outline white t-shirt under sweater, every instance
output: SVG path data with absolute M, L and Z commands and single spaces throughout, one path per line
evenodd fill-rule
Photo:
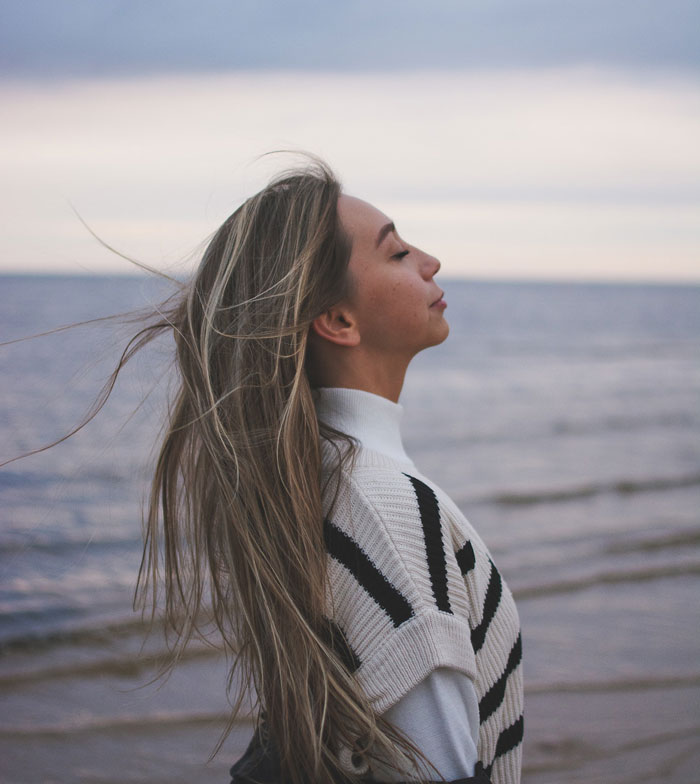
M 372 393 L 344 388 L 324 388 L 314 391 L 318 419 L 360 441 L 352 474 L 342 474 L 336 503 L 330 511 L 335 484 L 324 491 L 326 545 L 329 554 L 330 612 L 346 659 L 377 711 L 406 733 L 448 780 L 466 777 L 483 768 L 495 784 L 519 783 L 522 733 L 522 694 L 520 630 L 514 602 L 480 538 L 449 497 L 419 472 L 404 450 L 399 429 L 404 407 Z M 338 457 L 332 446 L 324 443 L 324 479 Z M 375 766 L 370 772 L 377 781 L 398 780 L 395 773 Z M 367 773 L 367 764 L 347 751 L 348 768 Z

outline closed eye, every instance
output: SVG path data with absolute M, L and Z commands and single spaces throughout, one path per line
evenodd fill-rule
M 408 255 L 409 251 L 410 250 L 405 250 L 393 255 L 392 258 L 396 259 L 400 259 Z

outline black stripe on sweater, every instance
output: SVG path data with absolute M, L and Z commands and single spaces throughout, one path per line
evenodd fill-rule
M 465 575 L 475 567 L 475 554 L 471 543 L 468 539 L 463 546 L 456 552 L 456 558 L 462 574 Z
M 412 476 L 404 474 L 411 481 L 416 495 L 423 531 L 428 568 L 433 592 L 438 609 L 445 612 L 452 613 L 448 593 L 447 571 L 445 553 L 443 545 L 439 508 L 437 499 L 432 489 L 424 483 Z
M 522 656 L 522 644 L 520 633 L 509 655 L 504 672 L 479 702 L 480 723 L 484 722 L 499 708 L 503 701 L 505 694 L 506 686 L 508 678 L 521 662 Z
M 487 631 L 499 605 L 502 592 L 502 584 L 501 577 L 493 562 L 490 560 L 491 571 L 483 608 L 481 623 L 471 631 L 471 636 L 472 646 L 476 654 L 484 644 Z
M 493 765 L 497 759 L 516 748 L 523 741 L 524 723 L 522 713 L 518 720 L 509 727 L 502 731 L 498 739 L 493 760 L 489 766 L 484 769 L 489 778 L 490 778 Z
M 326 547 L 329 554 L 350 571 L 359 584 L 387 614 L 396 628 L 414 615 L 412 606 L 399 590 L 386 578 L 355 541 L 326 518 L 324 522 L 324 535 Z

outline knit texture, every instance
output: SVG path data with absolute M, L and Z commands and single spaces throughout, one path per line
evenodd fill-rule
M 330 508 L 336 485 L 332 481 L 324 490 L 325 537 L 329 572 L 328 613 L 334 628 L 339 651 L 367 694 L 378 714 L 388 709 L 438 666 L 458 669 L 473 680 L 479 701 L 480 721 L 478 750 L 482 768 L 495 784 L 518 784 L 520 777 L 523 724 L 523 703 L 520 626 L 513 598 L 480 537 L 448 495 L 420 473 L 401 450 L 390 455 L 360 445 L 353 469 L 340 474 L 336 503 Z M 324 481 L 337 461 L 337 452 L 330 444 L 323 443 Z M 344 757 L 355 772 L 365 772 L 367 765 L 348 754 Z

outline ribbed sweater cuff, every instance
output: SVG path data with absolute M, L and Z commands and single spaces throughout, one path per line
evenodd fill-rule
M 372 700 L 375 711 L 380 714 L 387 710 L 438 667 L 446 667 L 462 672 L 472 679 L 476 680 L 476 663 L 471 643 L 469 626 L 451 614 L 429 609 L 401 625 L 392 635 L 389 642 L 378 649 L 370 659 L 363 662 L 363 666 L 358 675 L 363 687 Z

